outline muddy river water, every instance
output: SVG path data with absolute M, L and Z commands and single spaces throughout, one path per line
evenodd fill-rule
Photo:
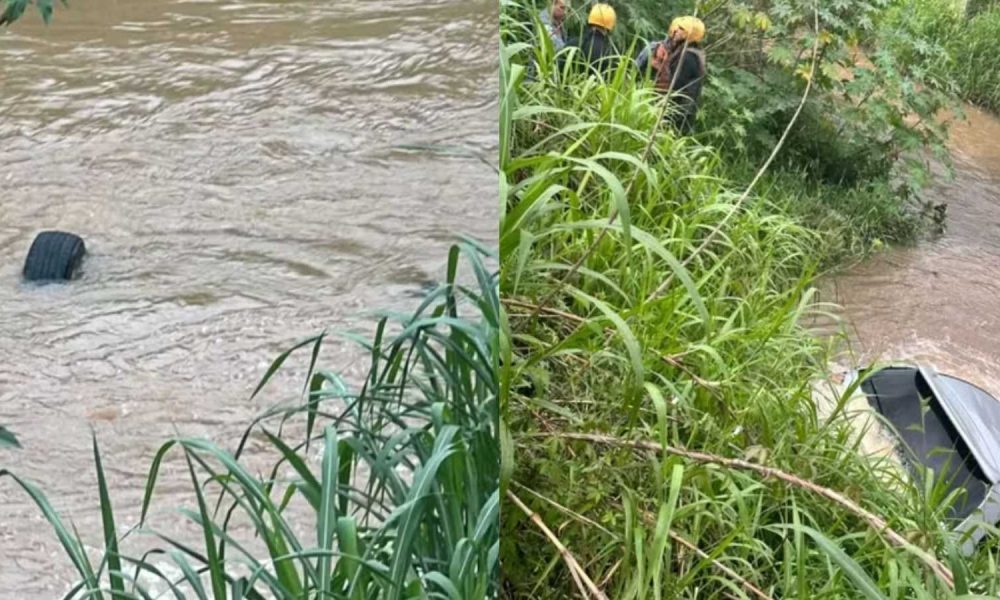
M 946 231 L 941 236 L 911 248 L 892 249 L 836 277 L 825 286 L 824 300 L 840 304 L 855 354 L 850 360 L 858 365 L 871 360 L 921 361 L 978 384 L 1000 398 L 1000 120 L 970 106 L 965 108 L 967 120 L 953 125 L 950 144 L 955 170 L 954 180 L 941 183 L 932 191 L 935 203 L 948 203 Z
M 59 7 L 49 28 L 32 12 L 0 36 L 0 422 L 18 434 L 24 449 L 0 452 L 0 465 L 35 480 L 91 546 L 100 546 L 100 520 L 89 432 L 98 434 L 120 520 L 135 520 L 151 455 L 175 431 L 232 446 L 249 421 L 272 403 L 297 394 L 306 360 L 292 363 L 262 398 L 247 399 L 273 357 L 296 341 L 319 332 L 368 326 L 367 310 L 410 307 L 422 285 L 442 275 L 448 246 L 461 233 L 493 244 L 497 228 L 495 158 L 497 147 L 497 3 L 432 0 L 314 1 L 112 0 Z M 6 478 L 0 481 L 0 600 L 60 597 L 73 573 L 53 534 L 25 494 Z M 20 268 L 35 233 L 52 228 L 78 232 L 89 245 L 82 278 L 69 285 L 35 287 L 20 283 Z M 320 359 L 325 367 L 356 377 L 363 367 L 359 352 L 347 343 L 330 343 Z M 157 498 L 162 507 L 189 501 L 191 488 L 166 483 Z M 413 145 L 447 147 L 447 152 L 412 149 Z

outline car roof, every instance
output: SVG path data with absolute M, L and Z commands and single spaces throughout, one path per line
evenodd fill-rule
M 982 389 L 964 380 L 940 373 L 927 365 L 892 365 L 889 369 L 916 370 L 930 389 L 932 394 L 976 462 L 982 475 L 989 481 L 990 485 L 977 510 L 970 514 L 955 527 L 955 531 L 961 534 L 961 551 L 967 556 L 973 553 L 977 544 L 986 534 L 983 523 L 994 525 L 1000 522 L 1000 401 Z M 853 370 L 848 374 L 846 385 L 865 377 L 863 370 Z
M 994 484 L 1000 483 L 1000 402 L 982 389 L 960 379 L 940 374 L 935 370 L 925 366 L 916 366 L 963 439 L 989 481 Z

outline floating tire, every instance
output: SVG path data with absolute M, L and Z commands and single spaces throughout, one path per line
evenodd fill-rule
M 74 234 L 60 231 L 44 231 L 37 235 L 30 249 L 24 264 L 23 275 L 27 281 L 37 281 L 69 280 L 74 277 L 86 251 L 84 242 L 80 237 Z

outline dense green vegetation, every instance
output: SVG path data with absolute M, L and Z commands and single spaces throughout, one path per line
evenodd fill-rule
M 893 48 L 898 54 L 914 60 L 930 73 L 938 86 L 956 94 L 963 99 L 994 111 L 1000 111 L 1000 5 L 994 1 L 980 3 L 975 11 L 970 10 L 965 3 L 954 0 L 913 0 L 894 7 L 887 15 L 883 25 L 886 31 L 895 33 Z
M 361 389 L 355 393 L 334 373 L 315 369 L 324 336 L 303 342 L 274 360 L 255 395 L 295 350 L 310 350 L 310 369 L 304 401 L 270 411 L 252 423 L 235 449 L 226 449 L 203 439 L 179 438 L 165 442 L 151 463 L 139 526 L 120 532 L 96 438 L 93 445 L 105 539 L 102 553 L 95 559 L 76 531 L 54 509 L 41 489 L 20 475 L 0 469 L 0 480 L 12 479 L 30 495 L 51 525 L 81 579 L 67 598 L 147 598 L 168 592 L 175 598 L 428 599 L 472 600 L 496 597 L 498 573 L 499 451 L 497 420 L 497 363 L 500 316 L 496 274 L 487 269 L 484 250 L 465 242 L 451 251 L 446 283 L 427 297 L 412 315 L 383 317 L 372 340 L 364 341 L 371 354 L 371 367 Z M 190 506 L 168 507 L 201 532 L 201 541 L 169 537 L 155 528 L 156 492 L 161 471 L 175 460 L 191 478 Z M 251 435 L 274 459 L 273 466 L 263 478 L 245 460 Z M 139 535 L 154 548 L 142 554 L 129 553 L 130 543 Z M 460 265 L 471 267 L 473 287 L 462 285 L 457 275 Z
M 885 33 L 890 3 L 847 0 L 820 4 L 780 1 L 747 3 L 709 2 L 697 7 L 709 26 L 710 83 L 696 136 L 681 139 L 659 125 L 664 103 L 625 63 L 605 82 L 556 69 L 549 45 L 530 29 L 531 10 L 523 5 L 504 4 L 501 25 L 501 291 L 509 321 L 501 369 L 501 410 L 507 431 L 502 475 L 505 497 L 501 552 L 504 592 L 509 598 L 939 598 L 998 593 L 996 542 L 990 538 L 973 558 L 960 558 L 942 518 L 951 502 L 938 485 L 917 486 L 888 466 L 859 456 L 844 420 L 819 418 L 808 383 L 825 373 L 832 349 L 803 329 L 804 318 L 826 308 L 816 304 L 813 285 L 824 267 L 863 253 L 882 241 L 912 241 L 922 229 L 920 192 L 929 181 L 926 153 L 944 154 L 944 133 L 934 116 L 949 103 L 949 94 L 918 55 L 902 52 L 904 32 Z M 618 46 L 637 47 L 634 37 L 664 31 L 671 15 L 643 1 L 619 4 Z

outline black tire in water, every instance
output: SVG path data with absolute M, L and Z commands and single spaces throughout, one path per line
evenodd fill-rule
M 24 264 L 23 275 L 27 281 L 66 280 L 72 279 L 86 251 L 84 242 L 80 237 L 74 234 L 60 231 L 44 231 L 37 235 L 30 249 Z

